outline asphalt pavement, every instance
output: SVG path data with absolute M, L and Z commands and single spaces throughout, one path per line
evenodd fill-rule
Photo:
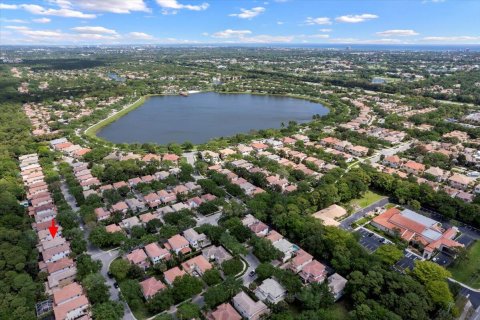
M 340 228 L 341 228 L 348 231 L 353 231 L 353 228 L 351 228 L 351 224 L 356 221 L 362 218 L 368 213 L 374 210 L 379 207 L 382 207 L 389 203 L 389 199 L 386 197 L 387 198 L 383 198 L 376 202 L 358 211 L 346 218 L 340 222 Z

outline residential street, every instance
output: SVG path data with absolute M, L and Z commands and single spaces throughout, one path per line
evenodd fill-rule
M 108 269 L 111 263 L 114 259 L 118 257 L 118 249 L 113 250 L 109 251 L 104 251 L 94 246 L 88 241 L 89 229 L 85 227 L 80 218 L 80 227 L 83 229 L 85 238 L 87 242 L 87 252 L 94 260 L 98 260 L 102 262 L 102 267 L 101 272 L 102 276 L 106 279 L 106 282 L 109 287 L 110 295 L 111 300 L 115 301 L 119 301 L 119 289 L 115 288 L 113 284 L 115 281 L 108 277 Z M 65 181 L 62 180 L 61 185 L 61 189 L 63 196 L 74 212 L 78 212 L 80 209 L 77 205 L 75 199 L 69 191 Z M 136 320 L 127 303 L 123 302 L 124 308 L 125 313 L 123 319 L 126 320 Z
M 242 255 L 242 257 L 248 264 L 249 265 L 246 272 L 245 273 L 242 277 L 242 279 L 244 286 L 248 287 L 249 284 L 253 282 L 256 278 L 256 275 L 252 277 L 248 274 L 252 271 L 256 271 L 255 270 L 258 266 L 260 263 L 256 256 L 255 257 L 251 251 L 246 255 Z
M 374 203 L 369 206 L 362 209 L 356 212 L 340 222 L 340 227 L 348 231 L 353 231 L 353 230 L 350 226 L 352 223 L 360 219 L 366 215 L 368 213 L 376 209 L 376 208 L 384 206 L 389 203 L 389 199 L 386 197 Z

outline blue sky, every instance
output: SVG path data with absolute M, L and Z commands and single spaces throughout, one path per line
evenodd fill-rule
M 270 0 L 263 1 L 209 0 L 54 0 L 21 1 L 4 0 L 0 5 L 0 44 L 194 44 L 225 43 L 242 44 L 253 43 L 258 44 L 279 43 L 292 44 L 305 43 L 396 44 L 480 44 L 480 1 L 454 0 Z

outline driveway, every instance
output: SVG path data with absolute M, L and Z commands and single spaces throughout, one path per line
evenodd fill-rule
M 354 222 L 362 218 L 368 213 L 374 210 L 379 207 L 383 207 L 389 203 L 389 199 L 388 198 L 384 198 L 356 212 L 350 216 L 340 222 L 340 228 L 341 228 L 348 231 L 353 231 L 353 230 L 350 225 Z
M 241 278 L 243 282 L 244 286 L 249 287 L 247 286 L 251 283 L 256 279 L 256 274 L 252 277 L 248 274 L 252 271 L 256 271 L 254 270 L 259 266 L 260 262 L 256 256 L 255 257 L 251 251 L 246 255 L 242 255 L 242 258 L 248 263 L 248 267 L 246 272 L 245 273 Z

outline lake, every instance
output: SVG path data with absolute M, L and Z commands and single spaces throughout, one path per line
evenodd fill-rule
M 282 122 L 286 124 L 292 120 L 301 123 L 310 121 L 315 114 L 324 115 L 328 113 L 328 109 L 321 104 L 299 99 L 278 96 L 239 94 L 223 94 L 211 92 L 205 93 L 195 93 L 187 97 L 179 96 L 154 96 L 147 99 L 143 105 L 103 128 L 98 132 L 97 136 L 116 143 L 144 143 L 151 142 L 162 144 L 173 142 L 181 143 L 189 140 L 195 144 L 204 143 L 213 138 L 230 136 L 240 133 L 247 133 L 253 129 L 280 128 Z

